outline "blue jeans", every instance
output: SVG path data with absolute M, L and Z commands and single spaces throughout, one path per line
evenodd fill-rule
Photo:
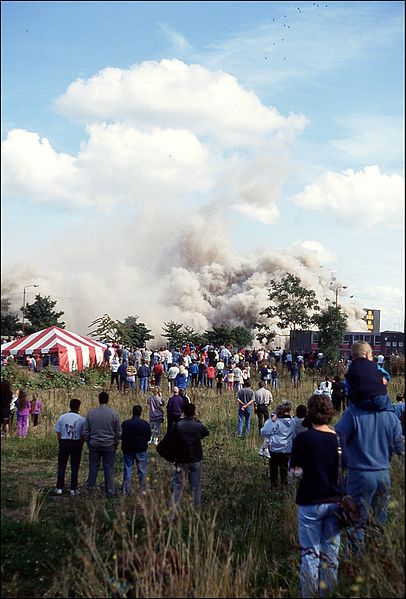
M 159 437 L 160 429 L 161 425 L 163 421 L 162 419 L 158 419 L 154 420 L 150 420 L 151 434 L 151 440 L 152 440 Z
M 248 434 L 250 430 L 250 422 L 252 411 L 253 410 L 249 409 L 244 411 L 240 410 L 238 412 L 238 426 L 237 431 L 239 436 L 243 434 L 243 427 L 245 423 L 245 434 Z
M 149 381 L 148 377 L 140 377 L 140 391 L 144 392 L 145 394 L 148 390 L 149 386 Z
M 271 388 L 274 389 L 278 389 L 279 385 L 278 379 L 272 379 L 272 384 Z
M 122 492 L 127 495 L 131 493 L 131 478 L 134 461 L 136 462 L 141 491 L 146 491 L 146 476 L 148 456 L 146 452 L 138 452 L 136 453 L 123 453 L 123 475 Z
M 362 525 L 354 531 L 355 540 L 363 543 L 365 536 L 365 526 L 370 513 L 380 525 L 385 525 L 387 519 L 389 502 L 390 476 L 388 470 L 370 470 L 348 469 L 346 488 L 346 492 L 352 496 L 359 506 L 362 520 Z
M 184 475 L 188 473 L 189 487 L 190 493 L 192 497 L 193 504 L 196 509 L 199 509 L 201 505 L 201 462 L 187 463 L 177 463 L 174 469 L 172 481 L 172 489 L 173 487 L 172 499 L 175 509 L 178 504 L 182 496 L 184 483 Z
M 299 542 L 302 550 L 300 572 L 300 581 L 302 593 L 302 597 L 307 598 L 317 595 L 324 596 L 329 596 L 337 579 L 338 569 L 338 556 L 340 544 L 340 525 L 336 515 L 336 503 L 314 505 L 298 506 L 298 532 Z
M 130 381 L 126 380 L 128 389 L 132 389 L 135 393 L 136 389 L 136 382 L 134 381 Z

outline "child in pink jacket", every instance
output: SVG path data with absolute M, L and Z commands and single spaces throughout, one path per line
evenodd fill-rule
M 28 394 L 26 390 L 20 388 L 17 403 L 17 433 L 18 437 L 26 437 L 28 432 L 29 417 L 31 410 L 31 403 L 28 399 Z

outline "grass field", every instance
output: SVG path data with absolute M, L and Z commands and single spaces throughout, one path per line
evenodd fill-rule
M 39 391 L 43 409 L 37 434 L 30 433 L 26 439 L 17 439 L 14 433 L 1 443 L 2 465 L 2 597 L 299 597 L 299 553 L 296 532 L 295 488 L 270 492 L 267 463 L 256 454 L 261 443 L 255 415 L 250 436 L 242 439 L 236 437 L 237 405 L 232 393 L 216 398 L 215 392 L 206 390 L 189 391 L 202 421 L 210 430 L 210 436 L 203 441 L 204 455 L 202 478 L 202 511 L 196 515 L 185 494 L 179 524 L 170 524 L 168 517 L 172 466 L 159 457 L 154 446 L 149 449 L 149 490 L 146 496 L 140 494 L 133 473 L 133 496 L 109 500 L 99 497 L 55 495 L 57 443 L 53 428 L 57 417 L 67 409 L 71 396 L 82 399 L 82 415 L 97 404 L 98 389 L 87 386 L 70 392 L 54 389 Z M 392 464 L 393 489 L 389 521 L 384 535 L 371 534 L 364 553 L 354 558 L 346 554 L 342 556 L 336 597 L 404 597 L 404 459 L 395 457 Z M 307 401 L 314 387 L 312 380 L 304 381 L 297 391 L 284 379 L 274 401 L 289 399 L 296 405 Z M 132 404 L 139 403 L 144 406 L 143 416 L 147 417 L 145 396 L 123 397 L 112 391 L 109 404 L 118 411 L 123 419 L 130 417 Z M 88 453 L 85 445 L 78 482 L 83 484 L 87 476 Z M 389 386 L 390 397 L 403 390 L 404 379 L 394 377 Z M 121 485 L 122 459 L 118 450 L 115 470 L 117 491 Z M 103 483 L 101 471 L 98 482 Z

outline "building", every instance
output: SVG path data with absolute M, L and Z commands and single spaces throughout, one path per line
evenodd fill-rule
M 351 345 L 356 341 L 364 341 L 370 344 L 372 348 L 374 357 L 381 353 L 385 356 L 393 354 L 404 354 L 404 332 L 384 331 L 380 333 L 363 332 L 346 332 L 343 337 L 340 347 L 340 358 L 349 358 Z M 301 352 L 310 353 L 318 350 L 318 331 L 304 330 L 306 331 L 291 331 L 290 338 L 290 348 L 292 352 Z
M 365 320 L 367 324 L 368 332 L 373 333 L 380 333 L 380 310 L 371 309 L 369 308 L 365 308 L 366 315 Z
M 381 337 L 381 348 L 382 354 L 386 356 L 392 354 L 404 354 L 404 333 L 396 331 L 383 331 L 380 333 Z

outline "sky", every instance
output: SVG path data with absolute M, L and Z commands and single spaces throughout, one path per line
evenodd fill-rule
M 80 2 L 1 2 L 2 52 L 2 294 L 21 307 L 24 286 L 29 304 L 38 292 L 56 301 L 68 327 L 86 335 L 93 320 L 106 313 L 116 320 L 135 315 L 158 335 L 163 322 L 174 320 L 201 330 L 218 324 L 248 325 L 267 304 L 269 281 L 290 271 L 315 290 L 322 307 L 337 299 L 348 315 L 350 330 L 364 330 L 363 308 L 381 309 L 381 329 L 404 329 L 404 2 Z

